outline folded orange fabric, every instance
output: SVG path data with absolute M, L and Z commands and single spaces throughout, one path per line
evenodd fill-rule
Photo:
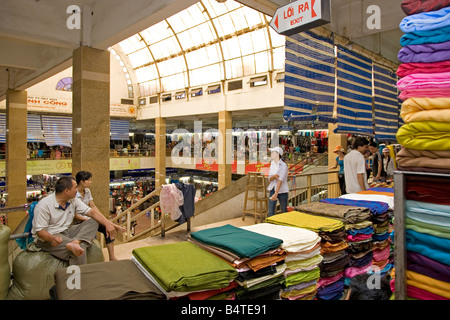
M 322 243 L 321 248 L 321 254 L 331 253 L 343 250 L 348 248 L 349 247 L 347 242 L 344 239 L 343 241 L 336 243 L 332 243 L 328 242 Z
M 359 194 L 367 194 L 384 195 L 393 197 L 394 195 L 394 193 L 388 192 L 381 192 L 367 190 L 365 191 L 361 191 L 356 193 Z

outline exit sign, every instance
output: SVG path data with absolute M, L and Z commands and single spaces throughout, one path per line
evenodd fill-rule
M 298 0 L 278 8 L 272 18 L 270 25 L 277 33 L 288 36 L 316 27 L 329 23 L 331 20 L 331 9 L 330 0 Z

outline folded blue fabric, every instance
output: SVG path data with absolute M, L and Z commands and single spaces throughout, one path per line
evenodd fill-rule
M 406 246 L 407 250 L 415 252 L 423 255 L 429 258 L 447 265 L 450 265 L 450 239 L 446 239 L 433 236 L 426 234 L 419 233 L 412 230 L 406 230 Z
M 341 294 L 344 290 L 344 278 L 341 278 L 335 282 L 319 289 L 317 292 L 316 296 L 321 299 L 326 300 L 332 300 L 337 295 Z
M 378 215 L 387 212 L 389 208 L 388 204 L 384 202 L 374 201 L 356 200 L 340 198 L 326 198 L 328 199 L 319 200 L 322 202 L 340 205 L 345 205 L 352 206 L 369 208 L 372 214 Z
M 370 226 L 360 229 L 351 229 L 347 230 L 347 233 L 351 234 L 349 235 L 366 234 L 372 234 L 374 230 L 372 226 Z
M 394 193 L 394 188 L 380 187 L 371 187 L 373 188 L 369 188 L 368 191 L 383 192 L 389 192 Z
M 419 44 L 436 43 L 440 43 L 445 42 L 450 40 L 450 26 L 445 27 L 433 30 L 419 31 L 405 34 L 401 37 L 400 42 L 401 45 L 404 46 Z
M 372 240 L 375 241 L 383 241 L 390 237 L 390 233 L 387 231 L 383 233 L 374 233 L 372 236 Z
M 439 225 L 445 227 L 450 227 L 450 206 L 423 202 L 412 200 L 406 200 L 405 205 L 405 213 L 406 217 L 410 218 L 417 221 L 434 225 Z
M 444 27 L 450 25 L 450 7 L 446 7 L 435 11 L 423 12 L 404 17 L 398 27 L 405 33 L 420 31 L 428 30 L 432 30 Z

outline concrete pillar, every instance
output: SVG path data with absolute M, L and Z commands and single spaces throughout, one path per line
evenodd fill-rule
M 108 217 L 109 209 L 110 154 L 110 53 L 106 50 L 100 50 L 82 46 L 74 50 L 73 57 L 73 149 L 72 169 L 74 177 L 79 170 L 91 172 L 93 181 L 91 189 L 95 204 L 104 215 Z
M 218 171 L 218 182 L 219 190 L 231 184 L 232 180 L 232 167 L 230 154 L 233 150 L 231 148 L 232 136 L 231 138 L 232 121 L 232 117 L 231 112 L 227 111 L 219 111 L 219 131 L 218 154 Z
M 165 184 L 166 174 L 166 119 L 159 117 L 155 119 L 155 189 Z
M 27 184 L 26 180 L 27 168 L 27 91 L 12 90 L 8 89 L 6 95 L 6 168 L 6 192 L 8 193 L 6 205 L 8 207 L 20 206 L 26 204 L 27 198 L 26 199 Z M 12 212 L 8 214 L 8 225 L 13 233 L 26 216 L 26 211 Z

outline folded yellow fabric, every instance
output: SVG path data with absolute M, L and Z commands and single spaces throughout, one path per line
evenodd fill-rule
M 432 278 L 413 271 L 407 270 L 406 274 L 407 280 L 407 284 L 427 291 L 450 299 L 450 283 L 449 283 Z
M 425 98 L 427 97 L 420 98 L 414 97 L 406 100 L 402 103 L 400 115 L 405 123 L 420 121 L 429 121 L 446 122 L 450 122 L 450 98 L 445 97 L 439 98 Z
M 418 122 L 414 122 L 408 123 L 400 127 L 396 136 L 399 143 L 405 147 L 417 150 L 430 150 L 441 151 L 450 150 L 450 123 L 445 122 L 427 121 L 422 121 Z
M 277 214 L 267 218 L 265 222 L 274 224 L 291 226 L 296 227 L 307 229 L 316 232 L 331 232 L 339 229 L 344 227 L 344 222 L 339 220 L 304 213 L 296 211 L 293 211 L 284 213 Z

